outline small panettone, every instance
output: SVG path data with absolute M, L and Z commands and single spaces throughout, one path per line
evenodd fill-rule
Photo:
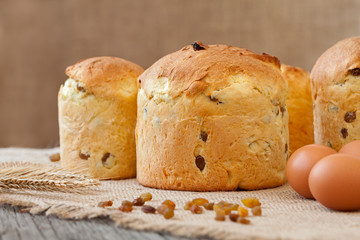
M 310 77 L 310 73 L 303 69 L 283 64 L 281 66 L 281 70 L 284 76 L 288 83 L 288 91 L 286 103 L 289 114 L 289 135 L 290 153 L 305 145 L 312 144 L 314 143 L 313 111 L 313 107 L 311 93 Z
M 314 115 L 315 143 L 326 145 L 338 150 L 344 145 L 351 141 L 360 139 L 360 123 L 358 117 L 360 106 L 360 37 L 348 38 L 337 43 L 322 54 L 317 61 L 313 68 L 311 73 L 312 93 L 314 104 Z
M 162 58 L 155 63 L 139 77 L 138 112 L 136 131 L 137 155 L 137 179 L 143 185 L 156 188 L 198 191 L 207 191 L 268 188 L 282 185 L 285 181 L 285 167 L 288 154 L 288 113 L 285 105 L 287 84 L 281 73 L 278 59 L 267 54 L 259 55 L 246 49 L 223 45 L 206 45 L 197 42 Z
M 81 61 L 66 69 L 66 74 L 70 77 L 60 89 L 58 97 L 61 161 L 62 166 L 69 170 L 74 170 L 98 179 L 114 179 L 135 177 L 136 171 L 136 157 L 135 136 L 137 85 L 137 78 L 144 70 L 137 65 L 123 59 L 112 57 L 96 57 Z

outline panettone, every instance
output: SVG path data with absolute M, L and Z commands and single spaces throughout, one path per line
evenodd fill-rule
M 100 179 L 113 179 L 135 177 L 136 171 L 135 135 L 136 113 L 137 77 L 144 71 L 138 65 L 116 57 L 96 57 L 81 61 L 66 69 L 66 74 L 70 77 L 60 89 L 58 97 L 61 161 L 62 166 L 67 169 L 72 170 Z
M 287 89 L 287 83 L 281 73 L 278 59 L 266 54 L 260 55 L 242 48 L 223 45 L 206 45 L 196 42 L 162 58 L 155 63 L 139 77 L 138 114 L 136 130 L 137 156 L 137 179 L 143 185 L 155 188 L 200 191 L 232 190 L 239 189 L 258 189 L 279 186 L 285 182 L 285 165 L 289 153 L 288 130 L 288 114 L 285 102 Z
M 290 153 L 305 145 L 312 144 L 314 143 L 313 111 L 313 107 L 311 94 L 310 77 L 310 73 L 305 70 L 301 68 L 282 64 L 281 66 L 281 70 L 284 76 L 288 83 L 288 91 L 286 103 L 289 114 L 289 137 Z
M 360 37 L 354 37 L 340 41 L 323 53 L 318 59 L 311 72 L 312 94 L 314 105 L 314 131 L 315 143 L 326 145 L 338 150 L 344 145 L 349 142 L 360 139 L 360 122 L 358 118 L 358 110 L 360 110 Z

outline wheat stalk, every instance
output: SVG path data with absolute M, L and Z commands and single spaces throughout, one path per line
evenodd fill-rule
M 27 190 L 55 191 L 68 192 L 79 192 L 89 188 L 100 184 L 98 180 L 88 178 L 82 175 L 71 173 L 57 166 L 26 162 L 5 162 L 0 164 L 0 190 L 10 189 Z

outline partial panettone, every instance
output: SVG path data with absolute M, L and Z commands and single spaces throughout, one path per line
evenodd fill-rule
M 137 179 L 143 185 L 155 188 L 200 191 L 206 191 L 267 188 L 282 185 L 285 181 L 285 167 L 288 154 L 288 113 L 285 105 L 287 84 L 281 73 L 278 59 L 267 54 L 259 55 L 246 49 L 223 45 L 206 45 L 197 42 L 162 58 L 155 63 L 139 77 L 138 112 L 136 131 L 137 155 Z
M 338 150 L 344 145 L 351 141 L 360 139 L 360 123 L 358 119 L 358 110 L 360 110 L 360 37 L 354 37 L 340 41 L 323 53 L 319 58 L 313 68 L 311 73 L 312 93 L 314 104 L 314 115 L 315 143 L 326 145 Z
M 288 89 L 287 99 L 286 103 L 289 114 L 289 137 L 290 153 L 294 152 L 297 149 L 305 145 L 312 144 L 314 143 L 313 111 L 313 107 L 311 94 L 310 77 L 310 73 L 305 70 L 301 68 L 282 64 L 281 66 L 281 70 L 284 76 L 288 83 Z
M 136 171 L 136 157 L 135 136 L 137 85 L 137 77 L 144 71 L 141 67 L 128 61 L 114 57 L 96 57 L 81 61 L 66 69 L 66 74 L 70 77 L 60 89 L 58 97 L 61 163 L 64 168 L 80 172 L 95 178 L 104 179 L 114 179 L 135 177 Z

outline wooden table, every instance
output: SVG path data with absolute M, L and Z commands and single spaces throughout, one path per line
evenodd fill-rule
M 107 218 L 87 220 L 64 220 L 54 216 L 35 215 L 20 212 L 20 208 L 7 205 L 2 205 L 0 208 L 0 240 L 11 240 L 24 239 L 28 240 L 59 239 L 89 240 L 90 239 L 134 239 L 151 240 L 156 239 L 165 240 L 184 240 L 190 238 L 182 238 L 171 236 L 167 234 L 151 232 L 144 232 L 136 231 L 115 226 L 111 220 Z

